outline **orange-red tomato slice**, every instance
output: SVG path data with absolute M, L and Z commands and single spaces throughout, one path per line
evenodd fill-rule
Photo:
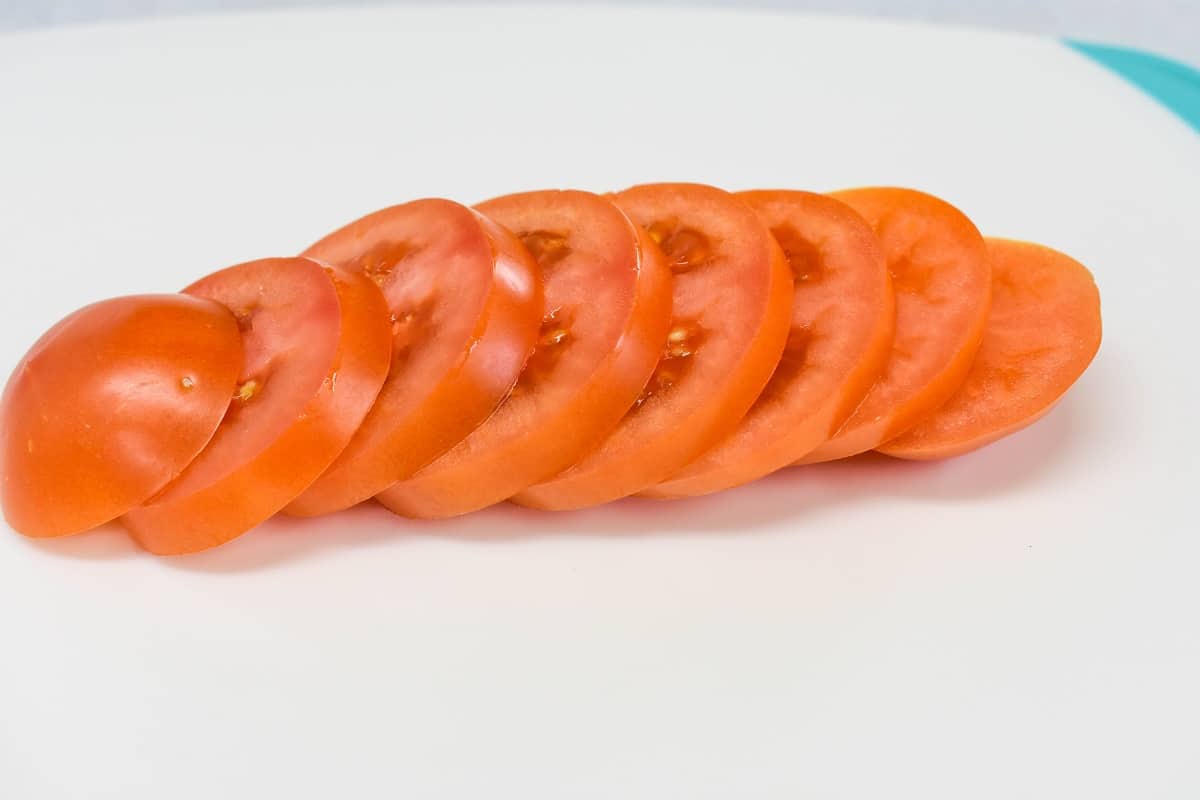
M 937 459 L 967 453 L 1033 423 L 1048 412 L 1085 370 L 1099 348 L 1101 337 L 1100 295 L 1091 274 L 1082 264 L 1055 250 L 1031 243 L 989 238 L 987 244 L 992 266 L 992 304 L 982 344 L 964 383 L 949 401 L 904 434 L 879 448 L 885 454 L 908 459 Z
M 827 196 L 799 191 L 752 191 L 736 195 L 759 214 L 785 252 L 794 278 L 791 329 L 782 359 L 766 387 L 732 434 L 666 481 L 641 493 L 647 496 L 665 498 L 701 495 L 747 483 L 792 463 L 828 439 L 859 404 L 879 374 L 889 354 L 894 327 L 894 299 L 889 274 L 878 240 L 869 225 L 849 207 Z
M 527 486 L 561 470 L 598 445 L 634 403 L 656 365 L 670 320 L 670 273 L 658 248 L 615 205 L 600 196 L 578 191 L 540 191 L 502 197 L 480 204 L 480 211 L 517 233 L 537 259 L 544 281 L 544 312 L 537 346 L 512 394 L 494 415 L 451 450 L 412 477 L 379 494 L 379 502 L 397 513 L 417 518 L 440 518 L 466 513 L 506 499 Z
M 174 295 L 142 295 L 102 301 L 74 312 L 40 338 L 17 366 L 0 400 L 0 468 L 4 516 L 15 530 L 32 537 L 50 537 L 77 533 L 112 520 L 149 498 L 180 474 L 210 440 L 229 404 L 242 361 L 242 347 L 235 319 L 223 306 L 205 299 Z
M 534 344 L 541 317 L 541 293 L 536 264 L 513 234 L 470 209 L 445 199 L 424 199 L 375 212 L 335 232 L 306 250 L 306 255 L 367 274 L 381 287 L 390 311 L 393 336 L 392 367 L 374 406 L 339 458 L 311 487 L 285 510 L 293 515 L 313 515 L 342 509 L 369 498 L 425 466 L 461 440 L 493 412 L 513 386 Z
M 990 301 L 991 283 L 990 267 L 983 239 L 971 221 L 953 206 L 931 195 L 904 188 L 866 188 L 835 192 L 832 196 L 852 207 L 871 224 L 879 238 L 892 276 L 897 311 L 892 349 L 881 376 L 837 434 L 801 460 L 810 463 L 846 457 L 870 450 L 902 433 L 949 399 L 965 379 L 982 337 Z
M 220 302 L 233 312 L 242 330 L 245 360 L 231 407 L 210 443 L 180 476 L 150 502 L 127 513 L 122 520 L 139 544 L 156 554 L 178 554 L 202 550 L 228 541 L 264 521 L 300 494 L 333 460 L 344 447 L 374 401 L 388 369 L 391 333 L 386 304 L 376 285 L 364 275 L 336 270 L 305 258 L 275 258 L 241 264 L 210 275 L 185 290 L 187 294 Z
M 732 431 L 753 403 L 779 362 L 790 327 L 792 280 L 784 253 L 751 207 L 727 192 L 697 184 L 658 184 L 633 187 L 614 196 L 618 205 L 661 245 L 674 272 L 673 319 L 662 358 L 638 403 L 600 447 L 564 472 L 519 494 L 515 502 L 538 508 L 565 509 L 593 505 L 630 495 L 662 481 Z

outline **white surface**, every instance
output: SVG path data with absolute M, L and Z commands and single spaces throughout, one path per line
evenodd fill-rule
M 987 233 L 1040 240 L 1070 252 L 1094 268 L 1103 296 L 1107 338 L 1095 363 L 1058 410 L 1028 431 L 953 464 L 917 465 L 879 460 L 790 471 L 732 493 L 671 505 L 631 500 L 586 513 L 548 515 L 504 507 L 444 525 L 404 524 L 373 507 L 318 521 L 274 523 L 208 555 L 169 561 L 143 556 L 116 530 L 42 544 L 0 535 L 0 796 L 7 798 L 766 798 L 1196 798 L 1196 719 L 1200 715 L 1197 557 L 1195 366 L 1200 138 L 1171 115 L 1093 64 L 1050 41 L 785 16 L 542 10 L 499 14 L 427 11 L 266 15 L 0 38 L 0 228 L 7 290 L 0 294 L 0 369 L 7 370 L 44 327 L 80 304 L 115 293 L 174 289 L 227 262 L 292 251 L 365 210 L 434 192 L 467 201 L 551 184 L 606 189 L 654 179 L 695 179 L 732 187 L 914 184 L 957 202 Z
M 1200 65 L 1200 4 L 1193 0 L 963 0 L 592 0 L 619 6 L 692 6 L 753 8 L 846 14 L 932 21 L 1029 32 L 1050 36 L 1072 37 L 1145 48 Z M 430 3 L 434 0 L 0 0 L 0 29 L 254 9 L 309 7 L 360 7 L 367 5 Z M 473 4 L 499 6 L 512 0 L 467 0 Z M 540 3 L 562 5 L 581 0 L 536 0 Z

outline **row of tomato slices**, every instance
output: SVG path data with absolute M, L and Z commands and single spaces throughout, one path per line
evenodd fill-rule
M 1065 255 L 1031 243 L 984 239 L 965 215 L 942 200 L 907 188 L 866 188 L 825 195 L 787 190 L 732 193 L 698 184 L 652 184 L 605 196 L 579 191 L 538 191 L 501 197 L 470 208 L 442 199 L 423 199 L 378 211 L 329 234 L 298 257 L 262 259 L 218 271 L 177 294 L 123 297 L 88 306 L 59 323 L 35 344 L 9 379 L 0 410 L 4 513 L 15 530 L 38 537 L 73 534 L 119 518 L 142 546 L 158 555 L 194 552 L 231 540 L 278 512 L 309 516 L 343 509 L 373 497 L 406 518 L 444 518 L 507 500 L 539 509 L 577 509 L 636 494 L 669 499 L 729 489 L 789 465 L 841 458 L 876 449 L 901 458 L 935 458 L 966 453 L 1043 415 L 1085 369 L 1100 344 L 1099 296 L 1089 271 Z

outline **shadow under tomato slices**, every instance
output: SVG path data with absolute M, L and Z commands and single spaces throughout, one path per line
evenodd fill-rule
M 219 574 L 243 573 L 282 568 L 338 551 L 405 547 L 428 538 L 452 539 L 483 546 L 542 537 L 672 537 L 723 536 L 751 533 L 784 521 L 795 520 L 797 535 L 825 515 L 841 513 L 848 507 L 907 498 L 946 502 L 980 500 L 1006 495 L 1044 480 L 1072 450 L 1071 441 L 1090 437 L 1089 429 L 1102 424 L 1067 397 L 1054 411 L 1032 429 L 1017 434 L 978 453 L 948 462 L 908 462 L 873 453 L 841 461 L 784 469 L 751 484 L 715 495 L 664 502 L 634 497 L 583 511 L 543 512 L 504 503 L 465 517 L 442 521 L 400 520 L 376 503 L 366 503 L 329 517 L 307 519 L 277 516 L 251 534 L 214 550 L 159 560 L 141 552 L 117 525 L 111 523 L 85 535 L 42 540 L 18 537 L 25 546 L 61 557 L 98 561 L 137 558 L 182 571 Z

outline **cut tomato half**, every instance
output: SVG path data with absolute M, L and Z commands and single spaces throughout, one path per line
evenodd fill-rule
M 828 439 L 856 408 L 879 374 L 890 352 L 894 325 L 894 298 L 886 262 L 873 229 L 850 207 L 827 196 L 799 191 L 752 191 L 736 195 L 758 212 L 787 256 L 794 282 L 790 332 L 783 356 L 764 390 L 734 432 L 670 479 L 641 493 L 649 497 L 668 498 L 706 494 L 746 483 L 791 464 Z
M 990 267 L 982 236 L 967 217 L 945 201 L 918 191 L 901 188 L 866 188 L 835 192 L 832 196 L 853 208 L 869 222 L 879 238 L 891 275 L 895 294 L 896 316 L 892 348 L 882 374 L 854 413 L 831 439 L 814 450 L 800 463 L 810 463 L 846 457 L 870 450 L 905 431 L 949 399 L 965 379 L 982 337 L 990 301 L 991 284 Z
M 241 264 L 210 275 L 185 290 L 187 294 L 219 302 L 233 312 L 242 330 L 245 359 L 231 406 L 211 442 L 179 478 L 146 504 L 127 513 L 122 520 L 139 544 L 156 554 L 178 554 L 202 550 L 228 541 L 269 518 L 300 494 L 333 460 L 345 446 L 374 401 L 388 370 L 391 334 L 386 305 L 377 286 L 363 274 L 340 271 L 305 258 L 275 258 Z
M 543 308 L 536 265 L 515 235 L 474 211 L 449 200 L 425 199 L 375 212 L 331 234 L 305 251 L 307 255 L 366 274 L 380 286 L 389 307 L 393 339 L 391 369 L 373 408 L 338 459 L 307 491 L 285 509 L 288 513 L 309 516 L 350 507 L 408 477 L 450 449 L 488 417 L 511 390 L 534 344 Z
M 944 458 L 967 453 L 1029 425 L 1044 416 L 1083 373 L 1099 348 L 1101 337 L 1100 295 L 1090 272 L 1082 264 L 1055 250 L 1031 243 L 989 238 L 987 244 L 992 266 L 992 304 L 982 344 L 965 382 L 949 401 L 904 434 L 877 449 L 899 458 L 922 460 Z
M 607 199 L 581 191 L 540 191 L 501 197 L 481 204 L 478 210 L 516 233 L 537 260 L 544 284 L 544 305 L 539 336 L 533 353 L 514 390 L 496 413 L 455 447 L 415 475 L 378 495 L 379 501 L 394 512 L 410 517 L 441 518 L 466 513 L 504 500 L 533 483 L 565 468 L 601 442 L 637 399 L 658 360 L 671 318 L 670 272 L 658 247 Z
M 727 192 L 697 184 L 659 184 L 634 187 L 615 195 L 616 203 L 660 244 L 674 273 L 673 317 L 661 359 L 637 404 L 602 445 L 566 471 L 517 495 L 516 502 L 537 508 L 564 509 L 594 505 L 632 494 L 662 481 L 733 430 L 762 390 L 781 357 L 790 326 L 792 279 L 784 254 L 754 210 Z
M 38 340 L 14 370 L 0 402 L 0 472 L 3 476 L 2 501 L 5 518 L 15 530 L 32 537 L 53 537 L 81 532 L 116 518 L 151 497 L 181 473 L 211 439 L 227 409 L 242 362 L 242 346 L 236 322 L 227 309 L 209 300 L 175 295 L 146 295 L 117 298 L 90 305 L 68 316 Z

